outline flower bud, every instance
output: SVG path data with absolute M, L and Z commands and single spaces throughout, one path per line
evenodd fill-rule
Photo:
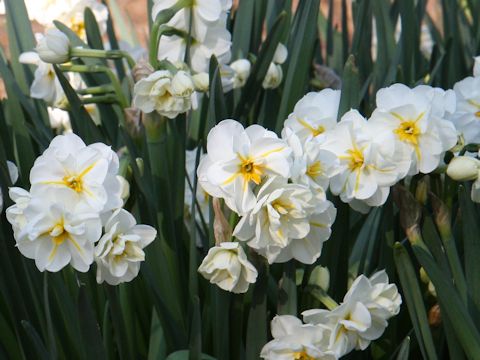
M 47 63 L 57 64 L 61 64 L 66 62 L 70 60 L 70 42 L 68 38 L 64 33 L 57 29 L 48 29 L 45 35 L 39 42 L 36 48 L 36 50 L 41 60 Z
M 209 74 L 205 72 L 204 72 L 193 75 L 192 78 L 195 88 L 196 91 L 203 92 L 208 92 L 209 88 Z
M 243 249 L 238 242 L 224 242 L 217 246 L 211 248 L 199 267 L 198 271 L 208 280 L 213 284 L 217 285 L 224 290 L 236 293 L 243 293 L 247 292 L 250 283 L 255 283 L 258 275 L 256 268 L 249 262 Z
M 281 83 L 283 79 L 283 72 L 281 66 L 273 63 L 271 63 L 268 70 L 267 74 L 264 80 L 262 85 L 264 89 L 274 89 L 278 87 Z
M 122 176 L 120 175 L 118 175 L 116 176 L 119 181 L 121 185 L 121 195 L 120 195 L 125 205 L 130 195 L 130 185 L 128 181 Z
M 132 74 L 135 82 L 137 82 L 141 80 L 142 79 L 146 78 L 154 72 L 153 68 L 149 63 L 144 60 L 140 60 L 134 67 L 132 70 Z
M 246 59 L 239 59 L 235 61 L 229 66 L 234 70 L 235 74 L 234 79 L 234 88 L 239 88 L 244 86 L 250 74 L 251 70 L 251 62 Z
M 276 64 L 284 64 L 287 59 L 288 55 L 288 51 L 286 47 L 286 46 L 281 43 L 279 43 L 274 54 L 273 61 Z
M 326 292 L 328 291 L 330 283 L 330 273 L 328 269 L 328 268 L 317 265 L 313 270 L 308 281 L 309 286 L 310 285 L 319 286 L 320 288 Z
M 477 179 L 480 166 L 480 161 L 474 158 L 465 156 L 458 156 L 453 159 L 449 164 L 446 172 L 448 176 L 454 180 L 459 181 L 464 181 L 473 180 Z
M 190 97 L 195 90 L 194 85 L 192 79 L 190 75 L 184 71 L 178 71 L 173 77 L 171 85 L 172 95 L 179 97 Z
M 475 58 L 474 56 L 474 60 L 473 75 L 476 77 L 480 77 L 480 56 L 476 56 Z

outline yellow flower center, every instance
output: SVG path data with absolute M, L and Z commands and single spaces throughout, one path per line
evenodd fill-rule
M 255 162 L 250 158 L 242 158 L 241 156 L 241 163 L 239 171 L 240 173 L 243 177 L 246 182 L 248 182 L 253 181 L 256 185 L 260 184 L 261 180 L 261 176 L 263 175 L 263 170 L 264 170 L 262 165 L 255 164 Z
M 401 141 L 407 142 L 413 145 L 418 145 L 418 136 L 419 136 L 421 132 L 419 128 L 416 124 L 416 121 L 403 121 L 398 128 L 394 130 L 394 132 L 398 137 Z
M 284 215 L 288 213 L 289 211 L 290 210 L 294 208 L 290 203 L 286 203 L 281 201 L 282 200 L 277 200 L 272 203 L 272 206 L 280 215 Z
M 306 173 L 309 177 L 313 178 L 317 178 L 316 177 L 321 175 L 323 172 L 321 164 L 319 161 L 312 163 L 309 167 L 308 165 Z
M 355 148 L 353 149 L 347 150 L 348 155 L 345 157 L 347 158 L 349 162 L 348 166 L 351 171 L 354 171 L 359 169 L 363 166 L 364 162 L 364 158 L 363 154 L 360 149 Z
M 75 34 L 77 34 L 77 36 L 83 39 L 85 36 L 86 35 L 85 24 L 83 20 L 79 20 L 74 18 L 72 18 L 70 27 Z
M 480 111 L 476 111 L 475 114 L 476 117 L 480 118 Z
M 69 238 L 68 232 L 66 232 L 64 228 L 63 221 L 54 226 L 50 231 L 50 235 L 52 236 L 52 241 L 55 245 L 56 246 L 60 245 Z
M 71 189 L 78 193 L 82 192 L 83 190 L 83 182 L 81 177 L 71 176 L 66 175 L 63 179 L 64 184 Z
M 314 358 L 308 355 L 305 351 L 300 351 L 302 352 L 296 352 L 292 355 L 294 355 L 293 359 L 296 360 L 315 360 Z

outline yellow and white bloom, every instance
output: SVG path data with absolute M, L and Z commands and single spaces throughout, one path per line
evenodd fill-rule
M 384 142 L 393 142 L 393 133 L 376 133 L 371 130 L 366 120 L 355 110 L 351 110 L 344 115 L 335 129 L 330 132 L 321 147 L 335 153 L 339 161 L 338 173 L 330 180 L 330 189 L 334 195 L 340 195 L 341 200 L 347 203 L 352 203 L 355 199 L 369 206 L 381 206 L 386 200 L 389 193 L 389 187 L 396 183 L 400 178 L 404 177 L 410 166 L 410 158 L 403 156 L 401 151 L 396 152 L 394 149 L 382 148 Z
M 133 102 L 134 106 L 146 113 L 150 113 L 156 111 L 162 115 L 172 119 L 176 117 L 180 114 L 189 111 L 192 106 L 191 97 L 194 90 L 193 82 L 188 74 L 183 71 L 179 71 L 174 75 L 170 72 L 165 70 L 161 70 L 153 73 L 136 83 L 134 89 L 134 95 Z
M 330 178 L 337 174 L 339 166 L 339 161 L 335 154 L 321 147 L 321 141 L 317 138 L 310 136 L 301 141 L 297 135 L 291 128 L 284 128 L 282 132 L 282 138 L 286 140 L 292 150 L 293 158 L 293 163 L 291 175 L 292 182 L 309 186 L 313 191 L 322 192 L 328 189 Z
M 256 268 L 249 262 L 243 249 L 238 242 L 222 242 L 219 246 L 215 246 L 210 249 L 207 255 L 202 262 L 198 270 L 210 283 L 215 284 L 224 290 L 235 293 L 244 293 L 248 291 L 249 284 L 255 283 L 258 275 Z
M 303 324 L 301 320 L 291 315 L 284 315 L 280 316 L 276 315 L 271 322 L 271 332 L 274 339 L 263 347 L 261 352 L 260 357 L 267 360 L 336 360 L 337 358 L 333 353 L 327 350 L 328 340 L 328 328 L 321 326 L 316 326 L 309 324 Z
M 456 96 L 456 111 L 452 114 L 450 118 L 457 130 L 463 137 L 466 144 L 475 143 L 480 143 L 480 77 L 468 77 L 454 84 L 454 89 Z
M 121 197 L 121 185 L 116 176 L 118 172 L 119 164 L 118 156 L 106 145 L 98 143 L 87 146 L 77 135 L 72 133 L 55 137 L 46 151 L 36 160 L 30 173 L 31 193 L 34 198 L 39 194 L 55 194 L 61 197 L 69 208 L 75 206 L 80 210 L 100 213 L 121 207 L 123 203 Z
M 46 63 L 55 64 L 61 64 L 66 62 L 70 60 L 70 42 L 67 36 L 62 32 L 56 28 L 52 28 L 45 32 L 45 36 L 41 38 L 35 50 L 38 54 L 41 60 Z
M 373 113 L 369 121 L 372 125 L 376 134 L 380 134 L 384 132 L 395 135 L 395 145 L 403 152 L 409 152 L 412 160 L 409 175 L 420 173 L 430 173 L 438 166 L 446 151 L 452 148 L 458 142 L 455 127 L 445 118 L 451 109 L 446 105 L 439 106 L 442 102 L 451 101 L 451 93 L 444 93 L 428 86 L 419 86 L 412 89 L 402 84 L 395 84 L 387 88 L 381 89 L 377 94 L 377 108 Z M 386 143 L 384 147 L 390 145 Z
M 57 272 L 70 263 L 79 272 L 87 272 L 93 260 L 94 243 L 101 237 L 101 222 L 97 212 L 82 212 L 76 207 L 68 204 L 60 193 L 52 196 L 44 196 L 30 197 L 26 191 L 14 191 L 10 193 L 16 204 L 8 209 L 7 216 L 13 227 L 18 249 L 27 258 L 34 259 L 37 267 L 41 271 Z
M 284 124 L 285 128 L 291 129 L 300 139 L 303 143 L 309 137 L 313 137 L 323 139 L 326 132 L 336 127 L 341 93 L 339 90 L 325 89 L 319 92 L 310 92 L 297 102 L 292 113 L 288 117 Z
M 256 203 L 256 198 L 253 191 L 255 186 L 259 185 L 266 176 L 276 175 L 286 178 L 290 177 L 291 157 L 291 150 L 287 144 L 274 133 L 258 125 L 253 125 L 245 129 L 241 124 L 234 120 L 224 120 L 211 130 L 207 139 L 207 156 L 203 158 L 198 170 L 199 181 L 204 190 L 212 196 L 224 198 L 228 206 L 237 213 L 243 214 L 253 209 Z
M 157 232 L 153 227 L 146 225 L 138 225 L 133 215 L 123 209 L 117 209 L 105 223 L 105 233 L 101 238 L 95 248 L 95 259 L 97 266 L 97 283 L 106 282 L 111 285 L 116 285 L 133 280 L 138 275 L 141 263 L 145 260 L 145 254 L 143 249 L 156 239 Z
M 258 191 L 255 207 L 241 218 L 233 233 L 239 240 L 247 241 L 249 246 L 265 257 L 270 263 L 274 263 L 282 250 L 289 246 L 293 239 L 304 239 L 310 234 L 310 217 L 314 212 L 316 199 L 313 192 L 306 186 L 288 183 L 286 178 L 270 177 Z M 292 247 L 289 251 L 295 251 L 298 247 Z M 284 254 L 284 258 L 288 258 L 291 252 L 288 254 Z
M 331 329 L 328 345 L 328 350 L 332 351 L 337 357 L 342 357 L 354 349 L 365 350 L 372 341 L 378 339 L 383 333 L 388 325 L 388 320 L 399 313 L 402 301 L 395 284 L 390 284 L 385 271 L 380 271 L 368 278 L 362 275 L 355 280 L 339 306 L 332 310 L 314 309 L 303 312 L 304 321 L 312 324 L 325 326 Z

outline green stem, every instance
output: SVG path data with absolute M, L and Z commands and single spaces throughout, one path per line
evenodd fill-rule
M 107 95 L 103 95 L 88 97 L 82 98 L 82 104 L 87 104 L 106 103 L 113 103 L 117 102 L 117 98 L 116 95 L 110 94 L 105 94 Z
M 339 306 L 337 302 L 333 299 L 322 289 L 318 287 L 316 287 L 311 289 L 311 292 L 312 296 L 313 296 L 330 310 L 333 310 Z
M 105 85 L 102 85 L 93 87 L 89 87 L 85 89 L 81 89 L 77 91 L 78 94 L 83 95 L 95 95 L 108 93 L 116 91 L 115 90 L 113 86 L 109 84 Z
M 130 68 L 132 68 L 135 66 L 135 62 L 128 52 L 121 50 L 106 50 L 92 49 L 77 47 L 71 49 L 71 56 L 74 57 L 92 58 L 113 59 L 122 59 L 124 58 L 127 62 Z

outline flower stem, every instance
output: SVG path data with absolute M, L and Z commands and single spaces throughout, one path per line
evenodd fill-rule
M 337 302 L 333 299 L 322 289 L 318 287 L 313 287 L 310 292 L 312 296 L 313 296 L 330 310 L 332 310 L 338 307 L 339 306 Z

